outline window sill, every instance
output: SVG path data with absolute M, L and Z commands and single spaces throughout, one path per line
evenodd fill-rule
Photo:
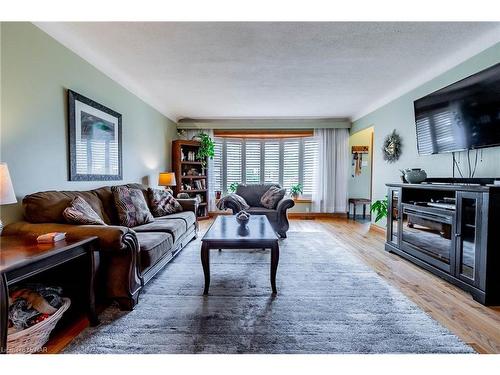
M 308 198 L 293 198 L 293 201 L 296 203 L 312 203 L 312 199 Z

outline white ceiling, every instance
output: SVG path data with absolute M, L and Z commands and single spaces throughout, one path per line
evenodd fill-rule
M 233 22 L 229 23 L 161 22 L 154 23 L 138 22 L 38 23 L 36 25 L 174 121 L 186 117 L 194 118 L 251 117 L 358 117 L 484 49 L 500 41 L 500 23 L 368 23 L 346 22 L 319 23 L 263 23 Z

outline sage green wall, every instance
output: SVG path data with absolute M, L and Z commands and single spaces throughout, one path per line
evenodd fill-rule
M 374 149 L 373 182 L 373 199 L 382 199 L 386 194 L 385 182 L 400 182 L 400 174 L 399 169 L 410 168 L 422 168 L 426 170 L 429 177 L 450 177 L 452 173 L 452 155 L 448 154 L 421 156 L 417 154 L 413 104 L 414 100 L 500 62 L 500 43 L 497 44 L 440 75 L 354 122 L 351 130 L 352 134 L 370 126 L 374 126 Z M 384 162 L 381 151 L 383 139 L 395 128 L 401 136 L 403 141 L 403 150 L 400 159 L 392 165 Z M 500 177 L 500 147 L 483 149 L 483 162 L 478 165 L 476 177 Z M 462 169 L 466 169 L 462 154 Z
M 107 182 L 68 182 L 67 139 L 67 117 L 66 90 L 71 89 L 100 103 L 122 114 L 123 154 L 123 181 L 115 181 L 110 184 L 120 184 L 126 182 L 150 182 L 156 184 L 158 171 L 170 169 L 171 141 L 176 135 L 176 127 L 174 123 L 81 58 L 63 46 L 31 23 L 12 23 L 2 22 L 1 27 L 1 161 L 8 163 L 15 191 L 19 201 L 24 195 L 38 191 L 55 189 L 82 190 L 107 185 Z M 21 206 L 2 206 L 2 219 L 7 223 L 21 218 Z

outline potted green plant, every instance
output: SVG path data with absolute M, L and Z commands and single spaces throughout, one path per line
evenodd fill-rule
M 239 184 L 238 182 L 234 182 L 229 185 L 228 190 L 231 193 L 235 193 Z
M 198 149 L 196 157 L 200 160 L 202 164 L 203 170 L 202 174 L 205 174 L 204 170 L 206 165 L 207 158 L 213 159 L 214 155 L 215 144 L 209 135 L 201 131 L 197 136 L 200 142 L 200 146 Z
M 370 211 L 374 213 L 375 213 L 376 217 L 375 218 L 375 222 L 379 221 L 385 217 L 387 217 L 388 211 L 388 197 L 386 196 L 383 200 L 379 200 L 375 201 L 372 203 Z
M 290 190 L 291 196 L 295 199 L 296 199 L 300 196 L 299 195 L 303 193 L 303 186 L 299 183 L 294 185 L 293 184 L 290 188 Z

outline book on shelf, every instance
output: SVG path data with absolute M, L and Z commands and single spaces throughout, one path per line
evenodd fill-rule
M 194 181 L 194 184 L 197 190 L 201 190 L 205 189 L 205 187 L 206 185 L 204 180 L 202 179 Z

